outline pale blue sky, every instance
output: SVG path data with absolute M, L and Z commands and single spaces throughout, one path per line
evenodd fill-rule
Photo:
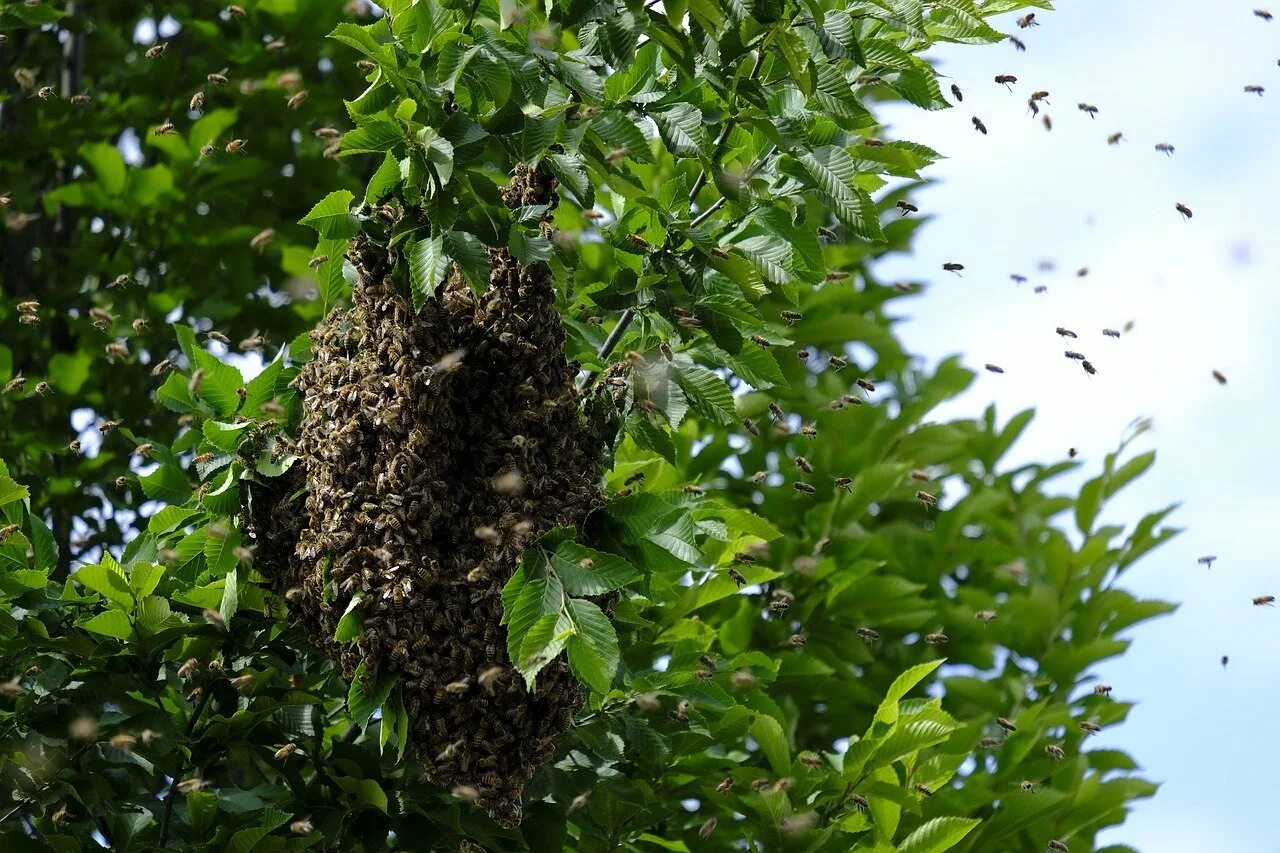
M 1033 405 L 1039 415 L 1014 454 L 1014 461 L 1055 460 L 1077 446 L 1091 477 L 1134 417 L 1152 416 L 1156 428 L 1135 445 L 1159 451 L 1156 467 L 1114 502 L 1107 520 L 1133 522 L 1146 512 L 1181 500 L 1173 520 L 1187 532 L 1131 570 L 1126 585 L 1140 595 L 1182 602 L 1179 613 L 1135 630 L 1130 654 L 1096 669 L 1122 699 L 1139 702 L 1126 725 L 1097 737 L 1096 746 L 1128 749 L 1163 788 L 1105 840 L 1161 853 L 1273 853 L 1280 848 L 1269 820 L 1277 788 L 1272 745 L 1280 688 L 1275 678 L 1280 611 L 1250 605 L 1253 595 L 1280 594 L 1280 580 L 1272 564 L 1280 457 L 1276 452 L 1277 384 L 1269 364 L 1280 332 L 1280 246 L 1269 236 L 1280 230 L 1280 162 L 1273 147 L 1280 134 L 1280 24 L 1253 17 L 1253 0 L 1063 0 L 1057 13 L 1037 12 L 1041 27 L 1017 32 L 1029 48 L 949 46 L 934 56 L 966 95 L 958 109 L 928 114 L 909 107 L 886 110 L 893 136 L 926 143 L 949 157 L 928 173 L 936 183 L 917 195 L 922 214 L 938 215 L 919 235 L 914 255 L 884 264 L 884 276 L 929 282 L 926 298 L 901 303 L 912 320 L 900 327 L 910 348 L 933 360 L 960 351 L 974 368 L 991 361 L 1005 368 L 1005 375 L 986 374 L 944 414 L 975 414 L 994 399 L 1004 418 Z M 1100 372 L 1092 378 L 1064 357 L 1059 324 L 1081 333 L 1071 347 L 1090 356 Z M 1029 94 L 1048 89 L 1053 132 L 1026 114 Z M 1132 318 L 1136 328 L 1117 342 L 1100 334 Z M 1018 76 L 1013 94 L 992 81 L 997 73 Z M 940 271 L 947 260 L 966 264 L 962 279 Z M 1100 108 L 1093 121 L 1075 107 L 1082 100 Z M 1177 146 L 1170 159 L 1152 149 L 1160 141 Z M 1211 571 L 1196 564 L 1202 554 L 1219 555 Z M 1186 203 L 1196 216 L 1185 223 L 1173 207 Z M 1264 98 L 1242 92 L 1249 83 L 1268 87 Z M 1057 262 L 1055 273 L 1037 273 L 1041 258 Z M 990 135 L 973 132 L 972 115 L 983 118 Z M 1122 131 L 1127 142 L 1108 147 L 1106 136 Z M 1033 279 L 1019 288 L 1008 277 L 1016 271 Z M 1223 370 L 1230 382 L 1222 388 L 1210 376 Z

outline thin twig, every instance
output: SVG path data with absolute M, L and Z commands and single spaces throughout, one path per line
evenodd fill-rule
M 613 352 L 633 318 L 635 313 L 633 309 L 627 307 L 619 318 L 617 323 L 596 354 L 598 358 L 605 359 Z M 592 385 L 599 374 L 599 370 L 594 370 L 585 374 L 580 381 L 579 389 L 586 389 Z
M 166 843 L 171 826 L 172 814 L 178 786 L 186 772 L 185 760 L 179 765 L 179 772 L 173 777 L 166 797 L 157 846 L 164 847 Z M 193 736 L 196 725 L 211 696 L 211 692 L 206 684 L 206 688 L 200 699 L 187 727 L 186 736 L 188 740 Z
M 736 113 L 728 118 L 715 142 L 712 154 L 709 159 L 710 166 L 714 166 L 722 152 L 737 121 Z M 689 200 L 692 204 L 701 190 L 706 184 L 709 177 L 709 168 L 704 168 L 695 180 L 689 195 Z M 758 53 L 754 64 L 748 76 L 748 80 L 754 80 L 758 75 L 762 67 L 765 56 L 765 50 L 761 49 Z M 733 109 L 732 97 L 728 108 Z M 733 94 L 736 95 L 736 87 Z

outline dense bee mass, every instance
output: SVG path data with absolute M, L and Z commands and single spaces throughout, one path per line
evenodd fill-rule
M 478 298 L 455 272 L 418 312 L 390 284 L 391 261 L 385 249 L 357 239 L 348 255 L 360 275 L 351 310 L 335 312 L 313 334 L 313 356 L 296 381 L 304 403 L 293 484 L 272 485 L 275 501 L 256 498 L 253 512 L 260 556 L 297 619 L 352 679 L 358 667 L 397 672 L 410 719 L 409 751 L 441 786 L 469 785 L 481 806 L 505 825 L 520 822 L 520 792 L 537 767 L 551 758 L 555 738 L 569 727 L 581 697 L 576 679 L 561 660 L 546 666 L 530 693 L 508 659 L 500 593 L 525 549 L 552 526 L 576 526 L 602 501 L 597 470 L 606 448 L 580 412 L 574 365 L 567 361 L 550 270 L 543 263 L 524 267 L 502 249 L 490 249 L 490 287 Z M 503 194 L 509 206 L 555 203 L 551 177 L 521 167 Z M 355 596 L 363 621 L 353 643 L 334 642 L 335 629 Z M 306 497 L 288 498 L 304 485 Z

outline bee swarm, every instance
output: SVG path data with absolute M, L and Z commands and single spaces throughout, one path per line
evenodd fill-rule
M 411 725 L 407 751 L 438 785 L 467 785 L 479 793 L 478 804 L 503 825 L 519 824 L 521 791 L 536 769 L 552 757 L 555 739 L 569 727 L 582 698 L 576 681 L 563 659 L 546 666 L 530 693 L 508 658 L 500 594 L 525 548 L 553 526 L 578 526 L 602 501 L 597 472 L 606 448 L 580 412 L 574 365 L 567 361 L 551 272 L 544 263 L 523 267 L 504 249 L 489 249 L 491 272 L 488 290 L 478 298 L 455 270 L 418 313 L 392 286 L 388 250 L 357 237 L 348 254 L 359 275 L 351 309 L 335 311 L 313 334 L 313 357 L 296 380 L 304 408 L 291 476 L 253 488 L 248 513 L 260 561 L 308 634 L 353 678 L 361 662 L 371 674 L 387 668 L 396 673 Z M 509 206 L 556 203 L 552 178 L 521 165 L 503 195 Z M 362 631 L 352 644 L 333 641 L 338 622 L 357 594 Z M 289 498 L 305 487 L 305 500 Z

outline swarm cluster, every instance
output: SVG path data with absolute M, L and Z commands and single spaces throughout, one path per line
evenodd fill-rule
M 576 680 L 561 660 L 540 672 L 535 692 L 529 692 L 507 656 L 500 593 L 526 547 L 554 525 L 577 526 L 601 501 L 598 471 L 605 445 L 584 421 L 574 380 L 577 366 L 567 361 L 550 270 L 543 263 L 524 267 L 504 249 L 490 249 L 490 287 L 478 299 L 457 272 L 418 311 L 393 288 L 387 249 L 357 239 L 348 255 L 360 275 L 352 309 L 334 313 L 313 334 L 313 357 L 296 381 L 303 400 L 295 481 L 306 489 L 305 508 L 277 486 L 280 503 L 255 506 L 253 522 L 264 558 L 277 551 L 273 578 L 296 617 L 352 678 L 361 662 L 368 671 L 396 671 L 410 718 L 409 750 L 436 783 L 474 787 L 481 806 L 504 825 L 520 822 L 520 792 L 536 768 L 551 757 L 555 738 L 569 727 L 582 698 Z M 503 194 L 510 206 L 554 202 L 554 180 L 522 167 Z M 364 620 L 354 643 L 334 643 L 335 630 L 354 595 Z

